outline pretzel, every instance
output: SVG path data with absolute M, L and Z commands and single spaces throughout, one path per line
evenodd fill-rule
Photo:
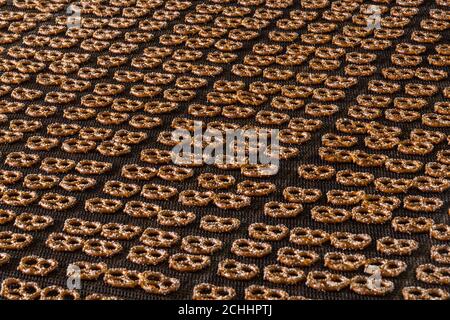
M 422 162 L 416 160 L 396 159 L 388 159 L 385 164 L 386 168 L 390 171 L 397 173 L 414 173 L 420 170 L 423 166 Z
M 440 177 L 444 178 L 448 178 L 450 177 L 449 170 L 448 172 L 449 167 L 448 165 L 436 162 L 428 162 L 425 166 L 425 173 L 430 176 L 436 178 L 440 178 Z
M 162 179 L 170 181 L 182 181 L 188 179 L 193 176 L 193 171 L 192 169 L 184 168 L 173 166 L 163 166 L 159 168 L 157 175 Z
M 4 225 L 9 223 L 15 221 L 17 216 L 16 213 L 10 210 L 8 210 L 0 209 L 0 225 Z
M 327 201 L 332 204 L 335 205 L 355 205 L 361 202 L 365 193 L 362 191 L 354 191 L 334 190 L 330 190 L 327 194 Z
M 177 233 L 173 232 L 169 232 L 158 229 L 152 228 L 148 228 L 141 234 L 140 241 L 147 246 L 151 247 L 160 248 L 168 248 L 173 246 L 178 243 L 180 237 Z
M 81 160 L 76 164 L 75 169 L 78 172 L 82 174 L 91 175 L 97 175 L 105 173 L 111 170 L 112 168 L 112 163 L 105 162 L 101 162 L 90 160 Z
M 417 212 L 418 211 L 433 212 L 438 210 L 443 205 L 443 201 L 441 199 L 437 198 L 430 198 L 419 196 L 406 196 L 403 201 L 404 204 L 404 208 L 413 211 Z
M 40 158 L 37 154 L 28 154 L 21 152 L 11 152 L 6 156 L 5 160 L 5 164 L 6 164 L 12 167 L 24 168 L 28 168 L 33 166 L 37 164 L 39 162 Z
M 386 177 L 381 177 L 376 179 L 375 179 L 374 183 L 377 190 L 381 192 L 388 193 L 406 193 L 408 190 L 413 184 L 412 180 L 406 179 L 393 179 Z
M 74 138 L 70 139 L 66 139 L 62 144 L 62 148 L 65 152 L 70 153 L 76 154 L 79 153 L 87 153 L 95 149 L 97 144 L 93 141 L 83 140 L 81 140 Z
M 238 239 L 233 242 L 231 248 L 231 252 L 239 256 L 248 257 L 260 258 L 266 256 L 271 252 L 272 248 L 270 244 L 263 242 L 257 242 L 252 240 L 244 239 Z
M 231 287 L 227 287 L 204 283 L 200 283 L 193 288 L 193 292 L 192 297 L 193 300 L 229 300 L 233 299 L 236 295 L 235 289 Z
M 20 171 L 0 170 L 0 184 L 5 185 L 13 184 L 21 180 L 22 176 L 23 176 L 21 172 Z
M 366 124 L 358 121 L 349 119 L 341 118 L 336 121 L 336 127 L 339 131 L 350 134 L 362 134 L 367 132 L 367 128 Z
M 40 297 L 41 300 L 80 300 L 80 296 L 78 292 L 76 290 L 72 290 L 66 289 L 62 287 L 56 286 L 51 286 L 44 288 L 41 290 Z
M 158 205 L 153 204 L 140 201 L 130 201 L 126 203 L 124 209 L 123 207 L 123 212 L 134 218 L 148 218 L 156 216 L 161 209 Z
M 335 172 L 334 168 L 330 166 L 323 166 L 307 165 L 303 165 L 298 168 L 298 173 L 302 178 L 310 180 L 316 179 L 321 180 L 327 180 L 334 176 Z
M 36 282 L 26 282 L 16 278 L 7 278 L 3 280 L 0 292 L 0 295 L 6 299 L 11 300 L 35 300 L 39 298 L 41 293 L 41 289 Z
M 83 139 L 96 141 L 100 141 L 105 140 L 111 137 L 113 132 L 112 130 L 103 128 L 91 127 L 85 127 L 79 130 L 79 136 Z
M 322 230 L 297 227 L 292 229 L 291 228 L 289 241 L 295 244 L 302 245 L 319 246 L 323 244 L 329 240 L 329 234 Z
M 0 195 L 1 195 L 0 202 L 7 205 L 14 206 L 27 206 L 35 202 L 38 198 L 36 193 L 34 192 L 23 191 L 12 189 L 5 189 Z
M 127 254 L 127 259 L 134 263 L 144 265 L 157 265 L 161 263 L 167 259 L 169 255 L 166 250 L 153 248 L 144 246 L 135 246 L 130 249 L 128 256 Z
M 283 196 L 287 201 L 292 202 L 309 203 L 313 203 L 317 201 L 321 198 L 322 194 L 322 192 L 318 189 L 305 189 L 297 187 L 288 187 L 283 190 Z
M 249 226 L 248 231 L 250 237 L 257 240 L 268 241 L 279 241 L 288 236 L 289 231 L 287 227 L 283 225 L 269 225 L 262 223 L 254 223 Z
M 104 125 L 116 125 L 121 124 L 125 122 L 129 119 L 129 114 L 123 113 L 113 112 L 107 111 L 103 111 L 98 113 L 96 117 L 96 121 Z M 111 146 L 111 143 L 107 144 Z
M 411 155 L 425 155 L 431 153 L 434 148 L 433 144 L 429 142 L 423 141 L 408 140 L 404 140 L 404 141 L 399 142 L 397 148 L 399 152 L 404 154 Z
M 195 104 L 191 104 L 188 109 L 188 113 L 191 115 L 198 117 L 213 117 L 218 115 L 222 112 L 222 108 L 218 106 L 207 105 Z
M 311 288 L 316 290 L 323 291 L 340 291 L 344 289 L 350 285 L 350 280 L 344 276 L 327 272 L 319 271 L 312 271 L 308 273 L 306 280 L 306 285 Z
M 75 161 L 67 159 L 55 158 L 46 158 L 42 160 L 41 164 L 40 169 L 46 172 L 47 173 L 65 173 L 75 168 Z
M 331 245 L 338 249 L 349 250 L 361 250 L 365 248 L 371 244 L 372 238 L 367 234 L 354 234 L 346 232 L 336 232 L 331 234 L 330 235 L 330 241 Z
M 96 180 L 91 178 L 87 178 L 75 175 L 66 175 L 61 181 L 59 184 L 60 187 L 67 191 L 77 192 L 81 192 L 92 188 L 96 185 Z
M 289 218 L 295 217 L 300 214 L 303 210 L 303 206 L 299 203 L 282 203 L 274 201 L 270 201 L 272 202 L 267 202 L 264 206 L 264 213 L 270 217 Z
M 82 121 L 80 120 L 87 120 L 91 119 L 95 117 L 97 113 L 96 110 L 92 109 L 73 107 L 71 107 L 64 110 L 63 116 L 65 119 L 77 121 L 76 120 Z M 52 95 L 51 98 L 56 100 L 58 98 Z M 48 100 L 48 95 L 46 100 Z M 58 97 L 61 98 L 63 97 Z
M 283 247 L 278 250 L 277 255 L 277 259 L 280 263 L 289 267 L 302 267 L 311 266 L 319 260 L 319 254 L 313 251 L 303 251 L 296 249 L 288 247 Z
M 36 175 L 32 174 L 25 176 L 23 184 L 27 188 L 33 190 L 41 190 L 50 189 L 57 185 L 59 178 L 55 176 L 48 176 L 36 174 Z
M 209 232 L 224 233 L 229 233 L 239 228 L 240 224 L 240 220 L 236 218 L 225 218 L 212 215 L 207 215 L 202 217 L 200 223 L 200 227 L 204 230 Z
M 277 289 L 273 289 L 262 286 L 256 285 L 251 285 L 245 289 L 245 295 L 244 295 L 246 300 L 286 300 L 289 296 L 287 292 L 283 290 Z
M 83 252 L 90 256 L 99 257 L 109 257 L 117 254 L 122 251 L 123 248 L 122 245 L 117 242 L 101 240 L 92 238 L 85 241 L 82 248 Z
M 139 286 L 145 291 L 152 294 L 167 295 L 174 292 L 178 290 L 180 286 L 180 281 L 175 278 L 171 278 L 161 273 L 152 271 L 146 271 L 139 274 Z
M 413 185 L 418 189 L 423 192 L 437 192 L 439 193 L 444 192 L 450 187 L 450 183 L 448 180 L 441 178 L 437 178 L 426 176 L 416 176 L 413 181 Z
M 380 258 L 370 258 L 365 261 L 365 265 L 366 269 L 370 269 L 371 266 L 375 266 L 379 269 L 381 276 L 386 277 L 398 277 L 401 273 L 405 272 L 407 268 L 407 264 L 403 261 L 399 260 L 391 260 Z
M 360 223 L 371 224 L 381 224 L 385 223 L 390 220 L 391 220 L 392 216 L 392 212 L 390 208 L 379 206 L 370 206 L 364 205 L 366 206 L 358 206 L 353 208 L 351 213 L 352 219 Z
M 417 280 L 427 283 L 432 284 L 446 285 L 450 282 L 450 278 L 448 275 L 448 267 L 438 267 L 432 264 L 424 264 L 420 265 L 416 268 L 416 276 Z
M 355 271 L 364 265 L 366 259 L 364 255 L 358 254 L 345 254 L 337 252 L 328 252 L 324 257 L 324 265 L 328 268 L 335 271 Z
M 394 290 L 394 283 L 390 281 L 382 278 L 380 284 L 379 282 L 379 287 L 376 287 L 371 284 L 368 277 L 362 276 L 356 276 L 351 279 L 350 288 L 353 291 L 358 294 L 368 296 L 383 296 L 388 294 Z
M 343 170 L 336 173 L 336 181 L 340 184 L 344 185 L 345 186 L 366 186 L 370 184 L 374 180 L 374 176 L 372 174 L 365 172 L 357 172 L 349 170 Z
M 450 251 L 448 246 L 444 245 L 435 245 L 431 247 L 431 259 L 439 263 L 443 263 L 448 264 L 450 261 Z
M 289 123 L 288 128 L 295 130 L 302 131 L 306 131 L 313 132 L 318 130 L 322 127 L 323 123 L 321 120 L 315 119 L 296 118 L 292 118 L 290 122 Z
M 221 249 L 223 245 L 221 240 L 213 238 L 208 238 L 197 236 L 190 235 L 183 238 L 181 244 L 181 248 L 185 251 L 191 254 L 209 255 L 213 254 Z
M 157 217 L 157 221 L 160 225 L 164 226 L 181 227 L 186 226 L 190 224 L 196 219 L 196 215 L 194 213 L 190 212 L 183 211 L 167 210 L 162 210 L 158 212 Z
M 297 268 L 292 268 L 276 265 L 267 265 L 264 269 L 264 280 L 277 284 L 296 284 L 305 280 L 305 275 L 303 271 Z
M 122 202 L 119 200 L 108 199 L 98 198 L 92 198 L 85 201 L 85 210 L 92 213 L 109 214 L 113 214 L 119 210 L 122 206 Z
M 45 229 L 53 225 L 54 221 L 53 217 L 47 216 L 37 215 L 33 215 L 29 213 L 24 213 L 17 216 L 14 222 L 14 226 L 24 231 L 40 231 Z
M 21 272 L 27 275 L 38 276 L 44 277 L 55 270 L 58 266 L 58 262 L 53 259 L 47 259 L 41 258 L 37 256 L 26 256 L 22 257 L 17 268 Z
M 430 232 L 430 236 L 434 239 L 444 241 L 448 241 L 449 238 L 450 240 L 450 228 L 448 225 L 444 224 L 433 224 L 431 227 Z
M 442 289 L 438 288 L 433 288 L 427 289 L 420 287 L 404 287 L 402 290 L 402 295 L 405 300 L 447 300 L 449 297 L 448 292 Z
M 135 288 L 139 286 L 139 278 L 140 274 L 138 271 L 125 269 L 126 268 L 114 268 L 106 270 L 103 281 L 108 285 L 118 288 Z
M 130 126 L 131 126 L 137 129 L 153 129 L 161 125 L 162 124 L 162 120 L 160 118 L 156 117 L 152 117 L 144 115 L 134 115 L 129 121 Z
M 249 206 L 251 201 L 249 197 L 241 195 L 238 195 L 230 193 L 218 193 L 213 196 L 213 201 L 216 206 L 222 209 L 229 210 L 234 210 L 241 209 L 241 208 Z
M 3 144 L 9 144 L 17 142 L 23 139 L 23 133 L 19 132 L 13 132 L 6 130 L 1 130 L 0 133 L 0 142 Z
M 103 192 L 109 195 L 114 197 L 127 198 L 132 196 L 140 192 L 140 187 L 137 185 L 133 184 L 129 184 L 119 181 L 109 181 L 104 184 Z
M 83 247 L 84 241 L 81 237 L 70 236 L 63 233 L 51 233 L 48 237 L 45 243 L 51 249 L 55 251 L 62 252 L 72 252 L 80 250 Z
M 205 173 L 198 176 L 198 184 L 202 187 L 211 190 L 222 189 L 226 189 L 231 187 L 235 183 L 235 179 L 233 176 L 229 175 L 216 175 L 209 173 Z
M 392 226 L 396 231 L 410 234 L 411 233 L 425 233 L 429 232 L 433 223 L 433 219 L 422 217 L 412 218 L 414 217 L 398 216 L 400 217 L 395 217 L 392 221 Z
M 76 202 L 76 198 L 74 197 L 69 196 L 65 196 L 55 193 L 47 193 L 42 196 L 40 202 L 39 200 L 39 205 L 44 208 L 48 210 L 61 211 L 67 210 L 74 206 Z
M 173 269 L 179 272 L 195 272 L 203 269 L 210 265 L 210 257 L 203 255 L 194 255 L 179 253 L 174 255 L 170 256 L 169 261 L 169 268 Z
M 79 275 L 81 280 L 93 281 L 96 280 L 105 273 L 107 269 L 107 265 L 106 264 L 101 262 L 99 263 L 95 263 L 84 261 L 75 261 L 77 262 L 73 262 L 68 266 L 74 266 L 78 267 L 80 271 Z M 68 271 L 68 276 L 70 276 L 69 272 Z
M 385 196 L 366 194 L 365 196 L 364 194 L 363 202 L 360 204 L 364 207 L 372 209 L 373 208 L 379 208 L 386 209 L 392 211 L 400 207 L 401 201 L 397 197 L 393 196 L 388 196 L 390 197 Z
M 141 231 L 141 228 L 137 226 L 127 224 L 110 223 L 106 224 L 103 224 L 101 228 L 101 235 L 106 238 L 112 240 L 130 240 L 140 235 Z
M 235 260 L 231 259 L 227 259 L 219 262 L 217 274 L 222 277 L 232 280 L 250 280 L 256 277 L 259 272 L 259 268 L 255 265 L 251 264 L 245 264 Z
M 172 187 L 154 184 L 147 184 L 142 187 L 141 195 L 145 198 L 151 200 L 168 200 L 178 194 L 178 190 Z

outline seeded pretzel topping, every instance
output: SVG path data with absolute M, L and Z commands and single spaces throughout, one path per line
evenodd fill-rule
M 3 280 L 0 293 L 3 298 L 10 300 L 35 300 L 39 298 L 41 294 L 41 289 L 36 282 L 26 282 L 22 280 L 15 278 L 7 278 Z
M 446 300 L 450 297 L 449 296 L 448 292 L 442 289 L 438 288 L 433 288 L 427 289 L 420 287 L 406 287 L 402 289 L 402 295 L 405 300 Z
M 236 296 L 236 292 L 234 288 L 214 285 L 212 284 L 202 283 L 195 286 L 193 290 L 192 300 L 231 300 Z
M 255 265 L 251 264 L 245 264 L 235 260 L 231 259 L 227 259 L 219 262 L 217 274 L 222 277 L 233 280 L 250 280 L 255 277 L 256 277 L 259 272 L 259 268 Z
M 54 271 L 58 266 L 58 262 L 53 259 L 47 259 L 41 258 L 37 256 L 26 256 L 21 259 L 19 265 L 17 269 L 24 274 L 28 275 L 39 276 L 43 277 Z

